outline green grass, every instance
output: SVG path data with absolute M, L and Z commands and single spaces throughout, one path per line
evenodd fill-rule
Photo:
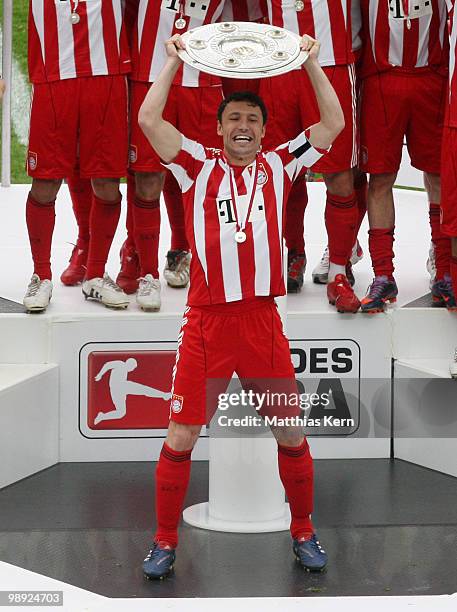
M 17 60 L 24 75 L 28 75 L 27 60 L 28 13 L 28 0 L 14 0 L 13 7 L 13 51 L 15 59 Z M 30 183 L 31 181 L 25 171 L 26 147 L 20 144 L 12 127 L 11 156 L 11 183 Z M 0 0 L 0 14 L 3 15 L 3 0 Z

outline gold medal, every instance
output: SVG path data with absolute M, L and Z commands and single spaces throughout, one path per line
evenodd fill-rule
M 304 4 L 303 0 L 296 0 L 295 3 L 295 8 L 297 12 L 301 12 L 304 8 Z
M 180 30 L 186 28 L 187 22 L 186 24 L 186 20 L 181 17 L 175 21 L 175 27 Z

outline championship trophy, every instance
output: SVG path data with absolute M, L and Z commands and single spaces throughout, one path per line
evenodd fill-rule
M 184 62 L 204 72 L 221 77 L 243 79 L 264 78 L 279 75 L 298 68 L 306 61 L 308 54 L 300 49 L 301 37 L 285 29 L 265 24 L 242 22 L 225 22 L 206 25 L 188 31 L 181 36 L 187 48 L 178 52 Z

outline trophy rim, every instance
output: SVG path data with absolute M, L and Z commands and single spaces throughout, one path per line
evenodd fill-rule
M 308 53 L 298 49 L 296 56 L 288 57 L 283 60 L 277 60 L 277 64 L 253 69 L 249 67 L 245 68 L 239 66 L 227 67 L 218 66 L 205 62 L 204 59 L 198 57 L 196 50 L 179 50 L 178 54 L 183 62 L 203 72 L 220 77 L 242 79 L 252 79 L 265 78 L 280 75 L 300 68 L 308 58 Z M 299 42 L 301 37 L 296 34 L 285 29 L 267 24 L 260 24 L 248 22 L 239 22 L 231 21 L 222 23 L 236 26 L 238 36 L 244 31 L 249 31 L 257 37 L 266 37 L 270 29 L 284 33 L 280 38 L 287 37 Z M 215 30 L 221 23 L 209 24 L 192 29 L 182 34 L 183 41 L 187 46 L 197 32 Z M 212 36 L 210 40 L 223 39 L 225 34 L 221 31 Z M 227 31 L 227 40 L 233 35 L 233 31 Z

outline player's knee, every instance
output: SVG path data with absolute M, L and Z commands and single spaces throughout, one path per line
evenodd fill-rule
M 345 171 L 329 174 L 324 175 L 326 186 L 329 193 L 343 197 L 349 197 L 353 193 L 354 189 L 354 183 L 352 170 Z
M 201 427 L 200 425 L 191 425 L 179 424 L 171 421 L 169 425 L 166 443 L 171 449 L 178 451 L 192 450 L 198 439 L 200 433 Z
M 371 174 L 369 181 L 369 190 L 371 195 L 375 197 L 378 196 L 382 196 L 390 192 L 394 185 L 396 177 L 396 173 L 391 173 L 387 174 Z
M 435 203 L 439 203 L 441 198 L 441 178 L 439 174 L 428 173 L 424 172 L 424 184 L 428 195 L 429 201 Z
M 164 174 L 159 172 L 153 173 L 135 173 L 136 190 L 136 194 L 140 199 L 148 201 L 159 199 L 163 187 L 164 179 Z
M 119 189 L 119 179 L 111 178 L 92 178 L 92 184 L 93 190 L 97 198 L 104 200 L 108 202 L 115 202 L 119 201 L 120 196 Z
M 45 204 L 49 202 L 53 202 L 55 199 L 59 190 L 62 181 L 57 179 L 56 180 L 33 179 L 31 190 L 30 192 L 34 200 L 41 204 Z
M 302 428 L 290 426 L 291 427 L 272 427 L 271 429 L 273 434 L 277 441 L 281 446 L 296 447 L 300 446 L 303 442 L 304 436 Z

